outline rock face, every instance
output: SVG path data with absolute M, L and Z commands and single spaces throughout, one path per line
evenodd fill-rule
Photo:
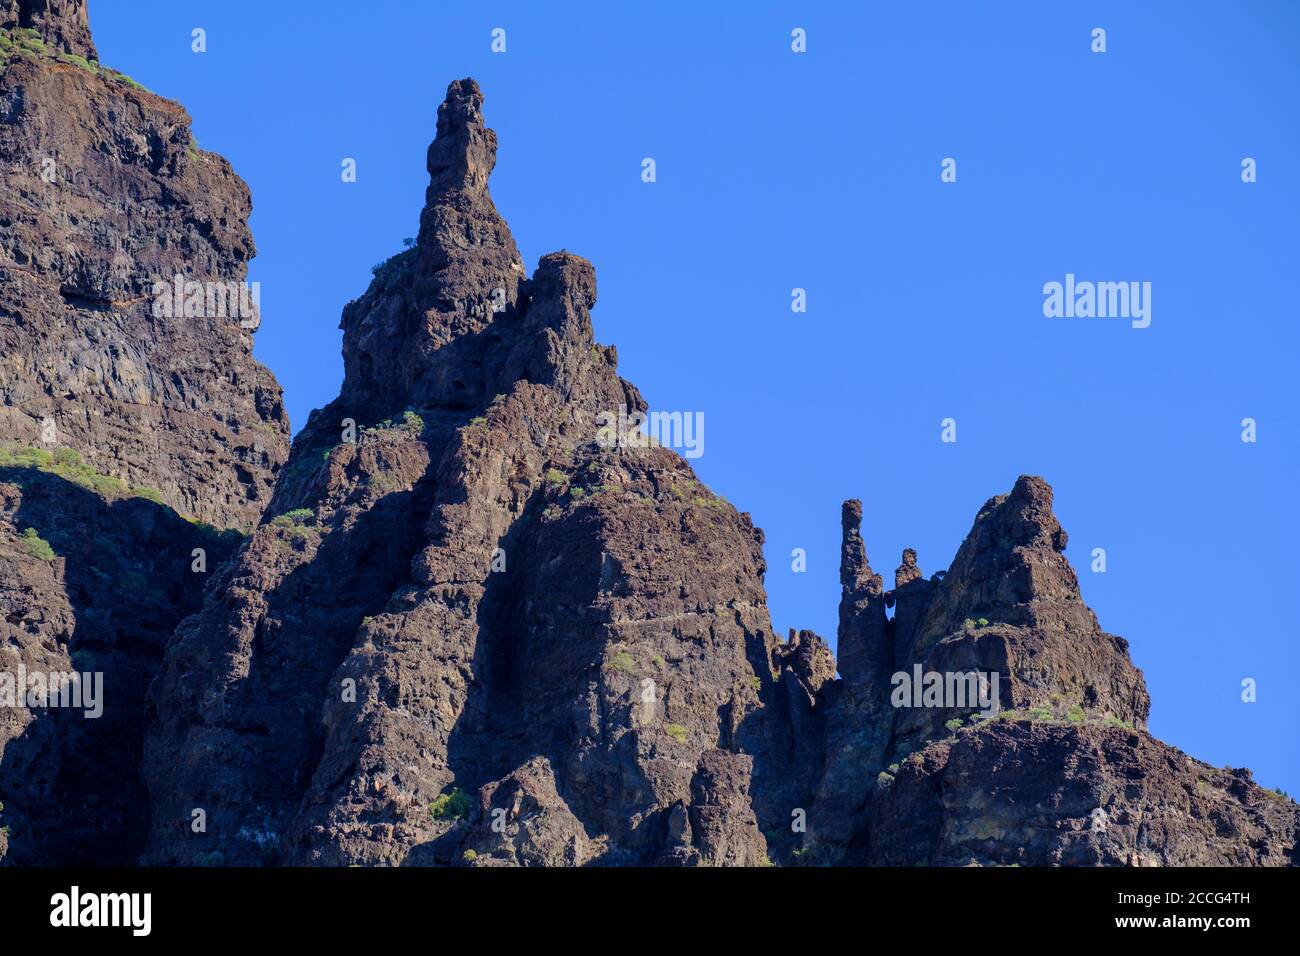
M 637 391 L 615 374 L 615 351 L 593 342 L 589 313 L 597 293 L 591 264 L 567 253 L 544 256 L 530 280 L 486 189 L 497 139 L 483 124 L 481 92 L 468 80 L 451 84 L 429 155 L 430 186 L 417 245 L 384 265 L 365 294 L 343 311 L 346 379 L 339 398 L 313 415 L 294 448 L 271 511 L 304 515 L 300 538 L 274 521 L 258 529 L 200 615 L 182 626 L 151 697 L 159 717 L 145 754 L 154 808 L 149 860 L 314 863 L 495 862 L 762 863 L 768 852 L 754 807 L 788 786 L 767 742 L 794 749 L 787 730 L 765 716 L 801 706 L 811 720 L 811 694 L 791 697 L 781 684 L 762 584 L 761 535 L 745 517 L 701 487 L 683 459 L 663 448 L 599 447 L 600 415 L 645 408 Z M 207 810 L 208 834 L 193 836 L 187 822 L 194 807 Z M 496 809 L 505 809 L 504 832 L 490 829 Z
M 824 687 L 816 703 L 826 730 L 826 763 L 810 818 L 809 859 L 820 862 L 883 865 L 1292 865 L 1300 817 L 1295 803 L 1255 786 L 1247 772 L 1219 772 L 1153 739 L 1144 731 L 1150 703 L 1141 674 L 1130 662 L 1124 639 L 1104 633 L 1081 598 L 1077 577 L 1063 554 L 1068 539 L 1052 511 L 1052 490 L 1041 478 L 1021 476 L 1010 493 L 987 501 L 947 573 L 925 581 L 913 550 L 905 551 L 890 593 L 870 569 L 859 530 L 861 503 L 844 505 L 841 623 L 841 681 Z M 933 674 L 935 693 L 921 691 Z
M 258 321 L 252 289 L 244 283 L 254 248 L 247 224 L 251 206 L 248 190 L 223 158 L 196 149 L 186 111 L 97 63 L 82 0 L 0 0 L 0 348 L 0 444 L 74 448 L 96 470 L 161 492 L 162 500 L 179 511 L 224 528 L 255 525 L 287 453 L 288 427 L 277 382 L 252 357 L 252 328 Z
M 287 425 L 274 379 L 251 359 L 251 334 L 233 318 L 157 314 L 152 304 L 154 276 L 242 281 L 251 252 L 248 192 L 222 158 L 194 150 L 185 112 L 97 63 L 82 0 L 0 0 L 0 489 L 0 864 L 133 864 L 142 852 L 148 818 L 147 793 L 140 776 L 146 692 L 179 620 L 199 609 L 204 585 L 234 550 L 239 533 L 223 534 L 196 519 L 227 527 L 256 523 L 287 449 Z
M 1168 866 L 1294 866 L 1297 804 L 1252 782 L 1249 770 L 1216 770 L 1134 729 L 1083 722 L 998 721 L 984 727 L 964 729 L 913 754 L 874 792 L 869 814 L 873 821 L 866 860 L 875 865 Z
M 544 256 L 530 279 L 486 190 L 497 139 L 483 124 L 481 92 L 471 80 L 451 84 L 428 156 L 430 182 L 417 245 L 381 266 L 368 291 L 343 311 L 346 378 L 338 399 L 312 415 L 276 488 L 271 514 L 176 636 L 154 688 L 144 767 L 153 809 L 147 862 L 435 865 L 756 865 L 768 862 L 1289 862 L 1295 838 L 1295 807 L 1238 778 L 1210 802 L 1170 799 L 1166 792 L 1215 775 L 1144 735 L 1149 700 L 1123 640 L 1104 633 L 1081 598 L 1046 482 L 1028 477 L 985 505 L 947 575 L 924 578 L 915 551 L 905 550 L 890 591 L 866 558 L 860 501 L 844 504 L 839 673 L 823 640 L 807 631 L 776 639 L 766 609 L 760 531 L 702 485 L 673 451 L 600 437 L 619 409 L 644 410 L 639 393 L 615 374 L 615 352 L 592 341 L 595 277 L 589 262 L 564 253 Z M 987 677 L 962 697 L 895 705 L 898 671 Z M 1211 842 L 1192 838 L 1215 812 L 1236 829 Z M 981 781 L 1009 779 L 1003 805 L 985 795 Z M 989 771 L 969 754 L 997 749 L 999 763 Z M 207 814 L 205 834 L 188 826 L 195 809 Z M 1093 830 L 1098 807 L 1113 828 Z
M 242 282 L 251 253 L 247 192 L 222 159 L 193 149 L 185 113 L 96 64 L 82 1 L 0 0 L 0 162 L 0 343 L 0 863 L 569 866 L 830 864 L 1045 865 L 1294 865 L 1300 809 L 1236 771 L 1211 769 L 1147 735 L 1148 693 L 1122 639 L 1105 633 L 1082 599 L 1047 483 L 1031 476 L 985 504 L 949 569 L 926 579 L 915 550 L 904 550 L 890 589 L 869 562 L 860 500 L 843 505 L 838 670 L 825 641 L 808 630 L 775 636 L 766 606 L 762 531 L 698 482 L 687 461 L 622 423 L 647 405 L 591 331 L 597 284 L 591 263 L 565 252 L 543 256 L 530 277 L 487 189 L 498 145 L 473 80 L 451 83 L 428 154 L 429 186 L 415 246 L 388 261 L 342 316 L 345 378 L 338 398 L 312 415 L 287 456 L 278 386 L 250 357 L 250 328 L 207 309 L 205 281 Z M 75 672 L 104 677 L 102 719 L 28 698 L 5 705 L 7 676 Z M 154 278 L 180 274 L 182 308 L 158 311 Z M 227 527 L 258 524 L 245 540 L 177 513 Z M 187 280 L 198 282 L 197 315 L 186 315 Z
M 0 0 L 0 30 L 9 31 L 23 29 L 34 30 L 44 43 L 61 53 L 77 55 L 92 61 L 98 58 L 90 33 L 86 0 Z

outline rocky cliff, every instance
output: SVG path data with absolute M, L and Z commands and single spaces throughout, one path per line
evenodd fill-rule
M 1021 476 L 1010 493 L 986 501 L 949 569 L 925 580 L 914 551 L 905 551 L 890 592 L 870 567 L 860 533 L 861 502 L 845 503 L 840 642 L 842 680 L 826 687 L 817 702 L 826 728 L 827 758 L 804 851 L 810 861 L 878 865 L 1293 865 L 1299 817 L 1296 803 L 1252 783 L 1248 770 L 1216 770 L 1152 738 L 1145 729 L 1150 703 L 1141 673 L 1129 660 L 1127 641 L 1102 631 L 1092 611 L 1083 603 L 1076 575 L 1064 556 L 1067 535 L 1052 512 L 1052 490 L 1041 478 Z M 923 686 L 935 674 L 934 694 L 900 694 Z M 987 679 L 987 691 L 971 680 Z
M 1294 865 L 1298 806 L 1253 784 L 1248 771 L 1209 768 L 1147 734 L 1148 694 L 1123 639 L 1106 633 L 1083 601 L 1046 481 L 1028 476 L 983 506 L 950 567 L 927 578 L 915 551 L 904 551 L 890 588 L 868 559 L 871 508 L 843 504 L 838 665 L 816 633 L 774 634 L 766 604 L 762 531 L 699 481 L 683 457 L 608 427 L 647 405 L 591 330 L 597 288 L 592 264 L 567 252 L 544 255 L 530 275 L 487 189 L 498 146 L 473 80 L 451 83 L 427 157 L 429 183 L 415 246 L 387 261 L 342 315 L 345 378 L 336 400 L 313 413 L 284 460 L 285 425 L 275 382 L 249 358 L 250 328 L 229 316 L 156 314 L 153 273 L 242 281 L 251 251 L 247 193 L 222 159 L 193 149 L 184 112 L 97 65 L 80 1 L 0 0 L 6 63 L 0 78 L 0 152 L 13 170 L 0 191 L 0 332 L 6 343 L 0 460 L 0 670 L 103 672 L 107 701 L 100 721 L 26 701 L 0 710 L 0 862 L 282 865 Z M 186 517 L 256 528 L 245 540 Z M 57 145 L 55 181 L 40 178 L 41 161 Z
M 156 282 L 174 288 L 176 275 L 201 290 L 243 283 L 253 248 L 247 225 L 249 192 L 222 158 L 195 148 L 185 111 L 98 63 L 83 0 L 0 0 L 0 861 L 11 864 L 132 863 L 140 857 L 149 814 L 140 772 L 146 692 L 178 621 L 200 607 L 203 587 L 240 538 L 212 527 L 251 527 L 259 518 L 287 449 L 288 428 L 275 379 L 251 358 L 253 317 L 209 311 L 201 293 L 189 309 L 159 309 Z M 50 687 L 73 673 L 96 693 L 103 712 L 53 706 Z
M 1149 698 L 1122 639 L 1104 633 L 1081 598 L 1046 482 L 1030 477 L 985 505 L 947 574 L 927 580 L 908 550 L 888 591 L 867 560 L 858 501 L 845 504 L 839 671 L 816 634 L 774 635 L 765 605 L 761 531 L 705 488 L 675 452 L 597 441 L 601 413 L 646 407 L 634 387 L 617 377 L 615 351 L 592 341 L 595 274 L 585 259 L 553 253 L 529 277 L 487 190 L 497 148 L 477 85 L 452 83 L 427 157 L 430 182 L 416 246 L 384 264 L 366 293 L 342 312 L 346 376 L 339 399 L 315 413 L 295 444 L 270 513 L 197 616 L 182 625 L 154 688 L 145 769 L 153 800 L 149 862 L 538 865 L 840 863 L 1289 862 L 1296 809 L 1237 776 L 1235 787 L 1144 734 Z M 891 697 L 897 672 L 988 675 L 993 705 L 970 699 L 899 708 Z M 1214 813 L 1234 822 L 1236 838 L 1194 840 Z M 997 763 L 961 777 L 967 754 L 998 749 Z M 201 834 L 188 824 L 198 809 L 209 823 Z
M 250 193 L 223 158 L 196 148 L 186 111 L 97 62 L 82 0 L 0 0 L 0 353 L 0 444 L 73 448 L 96 470 L 160 493 L 162 500 L 181 512 L 222 527 L 248 527 L 258 521 L 287 452 L 288 425 L 275 379 L 252 358 L 252 332 L 259 320 L 246 267 L 255 250 L 248 225 Z
M 483 123 L 481 93 L 471 80 L 451 84 L 428 158 L 430 185 L 416 246 L 382 266 L 368 291 L 343 311 L 346 379 L 339 399 L 314 414 L 294 448 L 271 510 L 280 515 L 257 530 L 202 613 L 182 627 L 151 697 L 159 719 L 146 748 L 154 811 L 149 860 L 186 863 L 218 854 L 227 862 L 709 862 L 757 865 L 768 858 L 757 816 L 780 808 L 751 791 L 783 788 L 768 739 L 793 752 L 788 726 L 770 725 L 764 714 L 790 706 L 774 671 L 776 647 L 765 605 L 760 534 L 747 519 L 701 486 L 683 459 L 663 448 L 601 449 L 594 440 L 600 413 L 645 403 L 616 373 L 616 351 L 594 343 L 589 314 L 597 295 L 591 264 L 567 253 L 544 256 L 530 278 L 487 191 L 497 138 Z M 208 832 L 194 836 L 186 824 L 195 806 L 207 810 Z

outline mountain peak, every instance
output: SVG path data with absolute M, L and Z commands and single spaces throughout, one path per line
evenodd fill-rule
M 451 82 L 444 100 L 438 109 L 436 136 L 428 151 L 427 166 L 431 178 L 426 205 L 433 205 L 437 197 L 451 191 L 463 190 L 475 193 L 486 193 L 488 179 L 495 165 L 497 145 L 496 133 L 484 125 L 483 109 L 484 97 L 476 81 L 468 78 Z

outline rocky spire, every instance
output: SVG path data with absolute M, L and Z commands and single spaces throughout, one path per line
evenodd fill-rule
M 864 588 L 873 576 L 860 532 L 862 516 L 862 502 L 856 498 L 843 502 L 841 519 L 842 533 L 842 541 L 840 571 L 842 588 L 846 591 L 855 591 Z
M 840 675 L 849 683 L 860 686 L 875 686 L 891 663 L 892 652 L 889 645 L 882 578 L 871 569 L 860 531 L 862 504 L 859 499 L 844 501 L 842 508 L 842 540 L 840 573 L 842 588 L 839 611 L 838 654 Z
M 0 0 L 0 30 L 35 29 L 45 43 L 60 52 L 81 56 L 88 60 L 98 60 L 98 55 L 90 33 L 86 0 Z
M 484 366 L 496 335 L 484 335 L 488 328 L 515 320 L 527 276 L 508 226 L 496 210 L 488 191 L 488 178 L 495 164 L 497 137 L 483 122 L 483 97 L 474 79 L 452 81 L 438 113 L 437 132 L 427 154 L 429 182 L 416 245 L 384 262 L 367 292 L 346 308 L 343 315 L 345 380 L 341 396 L 346 416 L 359 421 L 385 418 L 404 407 L 465 409 L 485 400 Z
M 1000 674 L 1000 710 L 1042 707 L 1095 720 L 1111 719 L 1144 728 L 1150 703 L 1141 672 L 1130 662 L 1126 640 L 1104 632 L 1082 598 L 1077 576 L 1063 553 L 1068 537 L 1052 511 L 1053 489 L 1039 476 L 1020 476 L 1010 493 L 986 501 L 942 582 L 934 586 L 910 638 L 900 633 L 898 643 L 901 666 L 920 663 L 926 671 L 980 671 Z M 913 710 L 901 716 L 895 727 L 896 744 L 905 748 L 934 733 L 948 714 Z
M 436 135 L 428 150 L 427 161 L 430 183 L 426 195 L 426 215 L 455 190 L 480 195 L 487 193 L 488 179 L 495 166 L 497 146 L 497 133 L 484 125 L 483 109 L 484 98 L 476 81 L 470 78 L 450 82 L 444 102 L 438 107 Z
M 894 662 L 896 667 L 906 661 L 912 642 L 917 623 L 929 600 L 934 584 L 924 578 L 914 549 L 908 548 L 903 551 L 900 565 L 895 572 L 895 588 L 887 597 L 895 605 L 895 614 L 890 626 L 894 651 Z
M 901 588 L 906 584 L 921 577 L 922 573 L 917 563 L 917 554 L 914 549 L 906 548 L 902 554 L 900 566 L 895 570 L 895 588 Z

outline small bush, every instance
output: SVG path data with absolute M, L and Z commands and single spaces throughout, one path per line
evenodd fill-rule
M 55 554 L 51 546 L 45 539 L 41 538 L 34 528 L 26 528 L 22 535 L 22 542 L 28 553 L 37 558 L 48 561 L 54 560 Z
M 162 492 L 157 489 L 147 486 L 138 486 L 132 490 L 132 496 L 142 498 L 161 505 L 165 503 L 163 497 Z
M 553 485 L 563 485 L 565 481 L 565 475 L 557 469 L 552 468 L 547 470 L 544 477 L 547 483 Z
M 625 673 L 630 673 L 634 671 L 635 667 L 635 662 L 632 656 L 626 651 L 622 651 L 615 654 L 611 659 L 610 663 L 615 669 Z
M 302 543 L 308 540 L 315 531 L 304 523 L 314 518 L 314 514 L 310 508 L 297 508 L 276 517 L 270 522 L 272 527 L 286 529 L 294 543 Z
M 954 718 L 945 722 L 945 727 L 950 731 L 955 732 L 963 726 L 963 720 L 960 718 Z
M 463 854 L 463 860 L 468 863 L 474 862 L 477 858 L 477 854 L 475 850 L 471 849 L 466 849 Z
M 100 72 L 117 82 L 133 89 L 145 92 L 150 92 L 147 88 L 129 76 L 116 70 L 100 66 Z
M 99 473 L 83 461 L 79 453 L 72 448 L 58 448 L 52 452 L 43 448 L 28 447 L 12 449 L 0 449 L 0 466 L 6 465 L 33 468 L 62 478 L 107 498 L 117 497 L 128 493 L 127 485 L 121 479 Z
M 470 803 L 468 796 L 458 788 L 452 788 L 451 790 L 440 795 L 430 804 L 430 811 L 433 818 L 439 820 L 461 819 L 469 815 Z
M 19 47 L 28 51 L 43 54 L 47 52 L 47 47 L 39 32 L 34 29 L 26 28 L 14 31 L 14 36 Z
M 64 54 L 59 58 L 64 61 L 72 64 L 93 75 L 98 75 L 99 71 L 97 63 L 93 63 L 78 55 L 74 54 Z
M 423 420 L 420 415 L 410 410 L 406 410 L 403 414 L 403 419 L 404 427 L 413 432 L 418 434 L 422 432 L 425 426 Z
M 688 732 L 685 726 L 678 724 L 667 724 L 663 727 L 667 734 L 679 743 L 684 743 Z

